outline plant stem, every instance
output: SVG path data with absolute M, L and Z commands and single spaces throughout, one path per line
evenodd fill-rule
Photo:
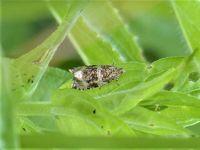
M 8 67 L 6 63 L 1 60 L 0 65 L 1 76 L 0 77 L 0 117 L 0 132 L 1 136 L 0 141 L 0 149 L 6 149 L 10 148 L 15 149 L 18 147 L 18 141 L 17 136 L 15 132 L 15 118 L 14 113 L 15 109 L 13 103 L 13 98 L 12 100 L 10 96 L 9 83 L 9 76 Z M 1 55 L 0 58 L 1 59 L 2 59 Z

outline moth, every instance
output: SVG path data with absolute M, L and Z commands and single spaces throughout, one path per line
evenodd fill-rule
M 111 65 L 93 65 L 89 66 L 84 66 L 76 67 L 68 70 L 73 74 L 73 79 L 72 88 L 82 90 L 89 89 L 93 88 L 100 87 L 110 82 L 119 78 L 125 71 L 121 68 Z

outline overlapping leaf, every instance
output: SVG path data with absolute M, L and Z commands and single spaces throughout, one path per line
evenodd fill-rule
M 56 107 L 57 108 L 53 109 L 53 113 L 56 117 L 57 115 L 57 120 L 58 124 L 62 131 L 66 133 L 68 135 L 75 135 L 80 136 L 93 135 L 100 136 L 98 135 L 111 136 L 115 135 L 118 136 L 133 136 L 134 132 L 124 123 L 118 118 L 113 115 L 105 109 L 96 101 L 85 94 L 77 92 L 76 90 L 71 90 L 67 92 L 64 90 L 57 90 L 53 97 L 53 102 Z
M 82 3 L 78 3 L 74 2 L 73 4 L 72 2 L 70 9 L 64 19 L 62 23 L 57 29 L 54 33 L 53 33 L 40 45 L 28 53 L 13 61 L 10 65 L 10 67 L 11 73 L 10 73 L 12 81 L 11 85 L 12 87 L 12 92 L 13 96 L 17 98 L 17 100 L 20 100 L 31 96 L 35 90 L 39 82 L 47 68 L 49 63 L 52 58 L 58 47 L 62 42 L 68 33 L 70 28 L 76 20 L 80 13 L 80 11 L 83 7 Z
M 130 126 L 134 129 L 148 133 L 158 135 L 162 135 L 167 136 L 165 135 L 180 136 L 188 136 L 190 132 L 182 127 L 178 125 L 174 122 L 172 118 L 171 119 L 166 117 L 159 112 L 153 111 L 137 106 L 137 107 L 122 115 L 121 118 Z
M 200 120 L 200 114 L 198 110 L 199 110 L 200 106 L 200 99 L 197 98 L 186 94 L 174 92 L 166 91 L 165 92 L 161 92 L 152 97 L 149 101 L 146 101 L 142 103 L 142 106 L 151 110 L 157 111 L 164 116 L 171 119 L 172 120 L 178 124 L 179 124 L 184 127 L 198 123 Z
M 39 129 L 32 132 L 40 132 L 44 130 L 58 129 L 68 135 L 76 135 L 80 136 L 85 135 L 122 136 L 135 136 L 135 130 L 155 135 L 186 136 L 193 134 L 184 127 L 195 124 L 200 121 L 198 92 L 199 88 L 199 78 L 192 76 L 192 73 L 200 71 L 193 65 L 193 55 L 199 60 L 199 51 L 188 57 L 177 57 L 160 59 L 152 64 L 150 70 L 147 66 L 141 54 L 140 49 L 117 12 L 110 2 L 104 1 L 100 1 L 91 2 L 82 15 L 75 24 L 71 24 L 76 18 L 77 10 L 80 10 L 79 3 L 74 4 L 75 8 L 64 2 L 57 3 L 50 1 L 49 5 L 54 15 L 61 24 L 57 31 L 47 40 L 47 44 L 43 44 L 30 53 L 12 62 L 14 71 L 13 75 L 13 79 L 19 78 L 13 84 L 14 90 L 19 90 L 19 86 L 22 86 L 20 95 L 30 95 L 38 87 L 33 98 L 37 100 L 52 99 L 54 103 L 40 103 L 19 105 L 18 114 L 28 118 L 21 118 L 20 127 L 32 128 Z M 47 71 L 43 79 L 42 77 L 56 49 L 71 27 L 70 39 L 85 63 L 86 64 L 113 64 L 122 68 L 126 71 L 119 79 L 99 88 L 84 91 L 80 91 L 67 88 L 63 86 L 63 89 L 55 90 L 63 81 L 69 78 L 65 78 L 66 72 L 58 70 Z M 176 1 L 172 3 L 179 20 L 185 36 L 192 52 L 198 46 L 197 42 L 198 36 L 198 21 L 194 20 L 199 8 L 188 2 L 182 2 Z M 47 82 L 50 84 L 47 95 L 43 96 L 41 90 L 47 88 Z M 69 11 L 68 19 L 62 17 L 67 7 Z M 165 88 L 171 81 L 174 85 L 170 88 Z M 44 118 L 32 118 L 29 116 L 44 116 Z M 47 122 L 47 126 L 43 125 L 43 121 Z M 50 96 L 54 90 L 55 92 L 53 97 Z M 188 19 L 189 13 L 193 17 Z M 197 6 L 200 3 L 195 0 Z M 191 8 L 195 9 L 188 13 Z M 192 85 L 190 84 L 192 78 Z M 168 91 L 162 92 L 167 89 Z
M 200 12 L 200 3 L 198 0 L 188 1 L 190 0 L 181 1 L 175 0 L 177 1 L 171 1 L 174 11 L 177 17 L 177 19 L 179 23 L 183 33 L 188 46 L 189 47 L 191 52 L 192 52 L 196 49 L 200 49 L 200 45 L 198 40 L 200 37 L 200 20 L 198 19 L 198 15 Z M 198 67 L 200 67 L 200 52 L 199 50 L 196 56 L 197 62 Z
M 83 18 L 80 18 L 77 23 L 72 30 L 70 36 L 71 41 L 75 46 L 80 55 L 86 64 L 103 64 L 107 63 L 108 64 L 124 62 L 131 61 L 136 61 L 143 62 L 144 60 L 141 54 L 141 50 L 140 49 L 135 41 L 134 37 L 128 30 L 125 24 L 121 19 L 117 12 L 116 8 L 112 7 L 111 3 L 104 1 L 92 1 L 89 5 L 83 12 Z M 58 22 L 62 22 L 63 13 L 58 9 L 63 9 L 67 4 L 63 5 L 65 6 L 59 5 L 54 6 L 50 1 L 50 8 Z

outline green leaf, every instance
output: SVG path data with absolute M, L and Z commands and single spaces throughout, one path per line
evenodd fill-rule
M 187 127 L 188 129 L 199 135 L 200 135 L 200 129 L 199 131 L 200 127 L 200 123 L 198 123 L 192 126 Z
M 199 110 L 200 104 L 200 99 L 197 98 L 186 94 L 174 92 L 166 91 L 165 92 L 161 92 L 151 97 L 149 101 L 144 101 L 141 105 L 147 108 L 150 108 L 155 111 L 159 111 L 159 113 L 168 118 L 169 118 L 178 124 L 179 124 L 184 127 L 198 123 L 200 120 L 200 114 Z
M 200 107 L 200 100 L 190 95 L 185 94 L 176 92 L 168 91 L 162 91 L 155 95 L 151 98 L 150 97 L 151 101 L 146 102 L 148 103 L 152 103 L 156 104 L 155 103 L 163 105 L 172 106 L 185 106 L 198 107 L 196 108 Z
M 199 18 L 200 8 L 200 2 L 197 0 L 190 1 L 188 0 L 182 1 L 174 0 L 176 1 L 171 1 L 173 8 L 179 23 L 186 40 L 188 46 L 191 52 L 193 52 L 195 49 L 200 49 L 199 39 L 200 37 L 200 20 L 197 18 Z M 200 50 L 198 50 L 196 57 L 198 67 L 200 67 Z
M 144 60 L 141 54 L 141 50 L 140 49 L 133 38 L 133 36 L 128 30 L 126 26 L 121 19 L 118 13 L 116 13 L 116 9 L 109 3 L 105 1 L 95 2 L 90 3 L 88 7 L 83 11 L 83 17 L 79 19 L 73 28 L 70 34 L 70 39 L 76 48 L 76 49 L 82 58 L 85 64 L 89 65 L 90 64 L 107 64 L 124 62 L 129 61 L 138 61 L 143 62 Z M 61 22 L 63 14 L 61 10 L 65 8 L 66 4 L 62 5 L 54 5 L 50 1 L 50 9 L 57 21 Z M 108 13 L 110 15 L 104 15 Z M 112 22 L 112 24 L 109 23 Z
M 174 136 L 189 136 L 189 131 L 176 124 L 172 119 L 166 117 L 159 112 L 153 111 L 137 106 L 138 107 L 134 107 L 133 109 L 126 113 L 121 116 L 120 117 L 131 127 L 136 130 L 142 131 L 148 133 L 157 135 Z
M 181 29 L 179 29 L 179 25 L 176 21 L 176 17 L 171 12 L 173 11 L 171 6 L 168 0 L 163 1 L 159 0 L 160 1 L 140 1 L 134 2 L 134 6 L 132 1 L 114 1 L 113 3 L 117 5 L 123 15 L 130 25 L 131 29 L 138 37 L 139 44 L 143 47 L 146 58 L 151 61 L 156 60 L 160 58 L 174 56 L 184 56 L 189 54 L 189 51 L 187 47 L 187 44 L 183 42 L 184 38 L 181 33 Z
M 120 55 L 115 51 L 113 49 L 111 45 L 100 37 L 100 36 L 87 25 L 84 18 L 80 17 L 77 21 L 75 25 L 73 26 L 69 35 L 69 37 L 71 41 L 75 47 L 78 53 L 81 57 L 85 64 L 89 65 L 92 64 L 110 64 L 118 62 L 121 62 Z M 64 14 L 63 10 L 64 10 L 68 7 L 69 7 L 67 2 L 65 1 L 58 1 L 60 2 L 49 1 L 49 8 L 51 12 L 56 19 L 59 24 L 62 22 Z
M 170 69 L 170 70 L 164 73 L 160 76 L 151 80 L 146 82 L 142 82 L 136 86 L 135 86 L 131 88 L 119 91 L 113 92 L 97 97 L 98 99 L 102 100 L 105 106 L 109 106 L 110 104 L 108 103 L 114 103 L 112 102 L 117 100 L 112 98 L 114 97 L 112 96 L 119 95 L 120 100 L 119 98 L 118 102 L 116 103 L 119 104 L 117 107 L 115 105 L 108 109 L 113 109 L 114 107 L 114 113 L 117 114 L 122 114 L 131 109 L 135 107 L 138 103 L 147 98 L 155 94 L 161 90 L 164 86 L 166 84 L 171 80 L 176 72 L 174 69 Z
M 83 13 L 84 18 L 90 28 L 97 32 L 104 40 L 109 42 L 112 46 L 120 55 L 123 61 L 144 61 L 144 60 L 141 54 L 141 50 L 140 49 L 135 41 L 134 36 L 129 31 L 127 26 L 123 21 L 118 12 L 118 11 L 110 2 L 106 1 L 95 1 L 92 3 L 90 3 Z
M 16 124 L 18 129 L 18 133 L 25 134 L 37 133 L 41 133 L 41 128 L 40 128 L 29 119 L 25 117 L 19 116 L 21 117 L 17 117 L 17 124 Z
M 75 25 L 73 27 L 70 33 L 70 39 L 76 48 L 79 54 L 82 58 L 85 64 L 89 65 L 94 64 L 109 64 L 123 62 L 121 61 L 119 53 L 114 50 L 111 45 L 102 38 L 87 25 L 84 19 L 85 18 L 79 18 L 79 19 Z
M 22 134 L 42 133 L 55 132 L 60 132 L 60 131 L 56 123 L 56 118 L 53 112 L 54 112 L 55 107 L 50 103 L 48 102 L 36 102 L 32 103 L 23 103 L 17 106 L 17 120 L 18 132 Z
M 20 129 L 20 131 L 19 132 L 23 134 L 38 133 L 50 131 L 58 131 L 58 129 L 56 125 L 54 116 L 46 116 L 44 112 L 49 110 L 52 107 L 45 107 L 48 105 L 44 103 L 38 103 L 39 101 L 43 101 L 49 102 L 51 101 L 52 93 L 57 89 L 65 82 L 69 79 L 69 75 L 66 71 L 55 68 L 48 68 L 44 75 L 43 76 L 36 90 L 32 96 L 30 100 L 31 101 L 36 102 L 36 105 L 31 104 L 27 105 L 22 105 L 20 106 L 20 110 L 18 109 L 19 116 L 17 117 L 18 123 L 18 129 Z M 34 110 L 38 110 L 38 108 L 42 108 L 42 110 L 40 110 L 39 114 L 44 116 L 37 116 L 39 115 L 35 113 L 34 114 Z M 27 109 L 28 109 L 33 112 L 32 114 L 27 114 Z M 48 112 L 46 112 L 50 114 L 52 113 Z
M 17 101 L 27 98 L 31 96 L 35 90 L 39 82 L 46 70 L 50 61 L 52 58 L 58 47 L 62 42 L 68 33 L 72 25 L 73 25 L 80 13 L 80 11 L 83 7 L 82 3 L 73 2 L 75 3 L 71 3 L 71 6 L 61 25 L 57 28 L 57 30 L 50 35 L 44 42 L 34 49 L 28 53 L 15 60 L 11 62 L 10 66 L 11 74 L 10 74 L 12 81 L 12 92 L 13 96 L 17 98 Z
M 174 91 L 182 91 L 184 84 L 187 83 L 188 79 L 188 77 L 192 72 L 196 72 L 198 69 L 194 64 L 193 58 L 197 55 L 196 54 L 197 50 L 190 55 L 186 57 L 173 57 L 163 58 L 158 60 L 154 62 L 150 65 L 150 72 L 146 79 L 146 81 L 150 80 L 150 79 L 160 75 L 165 71 L 170 69 L 171 68 L 176 68 L 177 72 L 174 76 L 174 77 L 169 83 L 170 86 L 171 84 L 171 89 Z M 166 88 L 167 90 L 167 86 L 166 84 Z
M 119 136 L 133 136 L 134 132 L 125 124 L 119 119 L 107 111 L 96 101 L 86 94 L 83 94 L 76 90 L 71 90 L 66 92 L 65 90 L 60 90 L 56 91 L 53 97 L 53 103 L 56 107 L 53 111 L 54 114 L 57 118 L 57 122 L 60 129 L 68 135 L 78 135 L 78 136 L 82 135 L 86 136 L 87 135 L 103 135 L 110 136 L 114 135 Z
M 43 76 L 37 87 L 37 88 L 32 96 L 30 101 L 51 101 L 51 97 L 53 92 L 54 91 L 59 88 L 62 84 L 68 81 L 71 77 L 71 75 L 66 71 L 56 68 L 49 67 Z M 45 94 L 44 92 L 45 89 Z
M 199 51 L 197 50 L 187 57 L 177 57 L 161 59 L 151 64 L 152 68 L 148 68 L 139 48 L 131 33 L 112 4 L 107 1 L 95 1 L 91 3 L 83 10 L 87 1 L 71 1 L 50 1 L 49 4 L 51 11 L 58 20 L 60 25 L 56 31 L 44 42 L 29 53 L 21 57 L 14 60 L 4 60 L 8 65 L 7 69 L 11 72 L 11 83 L 7 84 L 6 80 L 2 82 L 11 87 L 12 94 L 6 92 L 0 107 L 2 109 L 0 115 L 3 126 L 0 126 L 3 130 L 5 137 L 6 144 L 14 145 L 17 140 L 15 137 L 15 126 L 18 126 L 18 133 L 23 134 L 30 134 L 41 133 L 48 137 L 46 133 L 53 132 L 59 132 L 69 136 L 127 136 L 146 135 L 179 136 L 186 137 L 194 134 L 192 130 L 184 128 L 196 124 L 200 121 L 199 104 L 199 69 L 193 65 L 193 56 L 199 59 Z M 53 68 L 48 68 L 49 63 L 57 49 L 68 33 L 70 35 L 70 39 L 78 51 L 83 60 L 87 64 L 110 64 L 114 61 L 114 65 L 124 69 L 125 73 L 120 76 L 118 80 L 109 83 L 103 86 L 89 90 L 81 91 L 69 88 L 64 84 L 59 90 L 58 88 L 65 82 L 69 84 L 71 76 L 65 71 Z M 183 6 L 188 2 L 182 2 L 174 1 L 173 7 L 186 34 L 184 34 L 193 49 L 197 47 L 196 42 L 193 38 L 198 38 L 198 28 L 196 33 L 190 28 L 191 24 L 195 29 L 199 22 L 186 19 L 186 16 L 191 15 L 193 19 L 196 10 L 192 10 L 193 14 L 187 13 L 193 4 L 189 3 L 188 6 Z M 25 99 L 29 100 L 16 105 L 12 105 L 11 96 L 13 101 Z M 163 92 L 171 81 L 174 85 L 173 88 Z M 17 123 L 11 120 L 17 116 Z M 196 5 L 200 4 L 195 0 Z M 80 18 L 80 12 L 83 12 Z M 5 78 L 7 74 L 3 74 Z
M 169 107 L 169 108 L 162 111 L 161 112 L 162 115 L 166 117 L 170 118 L 175 122 L 181 126 L 184 127 L 191 126 L 196 124 L 200 122 L 200 117 L 199 108 L 195 107 L 187 106 L 172 106 L 174 107 Z
M 192 95 L 198 98 L 200 98 L 200 79 L 199 75 L 200 75 L 198 72 L 191 72 L 188 76 L 186 81 L 185 81 L 183 85 L 179 90 L 179 92 L 180 92 Z
M 41 110 L 33 107 L 36 106 L 39 108 L 45 108 L 44 105 L 42 105 L 38 103 L 37 105 L 28 104 L 19 106 L 21 107 L 19 108 L 23 110 L 22 111 L 18 111 L 17 123 L 18 133 L 27 135 L 30 134 L 43 133 L 41 134 L 50 133 L 56 133 L 60 132 L 60 131 L 56 123 L 56 118 L 52 115 L 50 111 L 48 111 L 49 115 L 50 116 L 44 115 L 44 114 Z M 36 110 L 31 112 L 41 111 L 40 112 L 40 114 L 32 113 L 33 114 L 27 113 L 27 108 L 26 110 L 25 106 L 31 110 L 34 109 Z M 51 110 L 50 108 L 49 110 Z
M 179 66 L 184 61 L 185 57 L 165 57 L 167 58 L 163 58 L 153 62 L 150 66 L 151 67 L 150 70 L 150 75 L 152 74 L 156 74 L 167 70 L 171 68 L 175 68 Z

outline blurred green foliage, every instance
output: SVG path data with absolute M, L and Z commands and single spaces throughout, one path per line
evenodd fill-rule
M 112 0 L 113 5 L 118 9 L 124 22 L 126 22 L 130 32 L 134 32 L 136 40 L 139 42 L 144 51 L 146 58 L 151 61 L 164 57 L 169 56 L 183 56 L 189 53 L 187 46 L 184 41 L 179 26 L 175 17 L 172 12 L 172 8 L 168 1 L 153 1 L 155 0 L 147 1 L 118 1 Z M 20 55 L 26 51 L 28 47 L 22 47 L 29 42 L 29 44 L 31 40 L 37 38 L 37 34 L 48 28 L 46 27 L 52 27 L 56 25 L 49 11 L 45 1 L 17 0 L 2 0 L 2 8 L 3 16 L 1 24 L 2 28 L 2 43 L 5 55 L 9 56 L 16 57 Z M 63 6 L 69 7 L 65 4 L 61 1 L 54 1 L 54 6 L 58 7 Z M 60 9 L 60 14 L 65 14 L 64 9 Z M 32 48 L 37 45 L 31 45 L 27 45 Z
M 137 40 L 142 46 L 144 50 L 145 56 L 151 61 L 164 57 L 169 56 L 183 56 L 190 53 L 184 41 L 180 28 L 175 16 L 174 16 L 172 8 L 169 1 L 162 1 L 152 0 L 150 1 L 141 1 L 131 2 L 133 1 L 120 2 L 116 1 L 116 4 L 119 8 L 122 7 L 122 13 L 126 14 L 125 18 L 126 18 L 130 25 L 130 31 L 134 32 L 137 36 Z
M 0 148 L 15 148 L 26 145 L 33 148 L 41 145 L 31 141 L 43 140 L 42 134 L 46 137 L 43 144 L 59 147 L 59 138 L 55 138 L 61 134 L 65 136 L 95 136 L 112 137 L 111 139 L 118 137 L 171 137 L 182 138 L 199 137 L 199 128 L 200 114 L 199 110 L 200 104 L 200 74 L 199 70 L 200 64 L 200 46 L 198 40 L 200 35 L 198 15 L 200 11 L 200 1 L 177 1 L 108 1 L 104 0 L 91 2 L 66 0 L 60 1 L 21 1 L 3 0 L 3 18 L 1 23 L 3 38 L 1 42 L 5 56 L 14 56 L 18 58 L 4 57 L 0 66 L 3 73 L 1 79 L 0 127 L 2 136 L 0 140 Z M 98 88 L 82 91 L 71 89 L 70 85 L 73 77 L 65 70 L 49 67 L 50 62 L 67 35 L 85 65 L 98 64 L 113 64 L 122 68 L 126 72 L 117 80 Z M 41 40 L 34 49 L 30 46 L 31 51 L 19 57 L 15 51 L 24 52 L 23 45 L 26 45 L 28 40 L 32 39 L 48 27 L 54 26 L 52 14 L 59 25 L 45 40 Z M 54 141 L 49 141 L 51 133 L 56 134 Z M 75 65 L 80 64 L 80 60 L 72 61 Z M 195 140 L 189 144 L 193 147 Z M 73 146 L 81 147 L 81 143 Z M 116 146 L 111 144 L 110 148 Z M 23 139 L 24 135 L 28 137 Z

